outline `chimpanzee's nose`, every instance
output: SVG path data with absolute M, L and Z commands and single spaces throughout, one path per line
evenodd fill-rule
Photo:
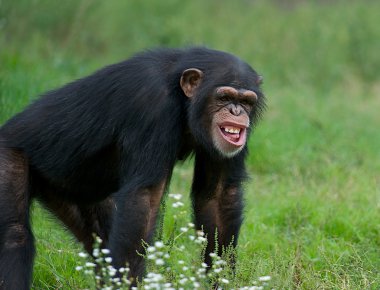
M 229 107 L 229 109 L 230 113 L 236 116 L 239 116 L 241 114 L 241 110 L 240 106 L 232 104 Z

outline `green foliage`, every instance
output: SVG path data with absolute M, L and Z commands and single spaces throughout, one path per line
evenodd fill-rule
M 353 75 L 367 81 L 378 80 L 380 60 L 377 49 L 380 44 L 380 33 L 377 25 L 379 4 L 375 1 L 335 1 L 321 5 L 316 1 L 303 2 L 287 1 L 288 4 L 276 5 L 275 1 L 200 1 L 180 1 L 176 0 L 156 1 L 151 0 L 113 1 L 90 0 L 46 1 L 48 0 L 20 1 L 3 0 L 0 5 L 1 44 L 20 53 L 26 49 L 29 56 L 56 57 L 61 54 L 94 60 L 97 56 L 101 56 L 99 63 L 106 63 L 112 60 L 124 58 L 136 51 L 157 46 L 176 46 L 194 44 L 202 44 L 234 52 L 251 62 L 260 70 L 264 70 L 266 78 L 271 84 L 275 81 L 284 84 L 312 84 L 327 90 L 338 81 Z
M 250 153 L 248 165 L 252 179 L 246 186 L 246 210 L 238 250 L 236 286 L 250 285 L 258 277 L 268 275 L 272 277 L 271 285 L 276 289 L 380 289 L 380 198 L 380 113 L 380 56 L 380 30 L 378 22 L 379 1 L 259 1 L 228 1 L 224 0 L 164 1 L 38 0 L 1 0 L 0 5 L 0 123 L 19 111 L 40 93 L 87 74 L 102 66 L 129 57 L 133 52 L 152 47 L 200 44 L 234 53 L 251 63 L 265 78 L 264 89 L 268 99 L 268 111 L 249 142 Z M 77 254 L 81 249 L 37 204 L 34 208 L 33 222 L 36 235 L 37 255 L 33 285 L 34 289 L 81 289 L 89 287 L 87 277 L 74 269 L 78 264 Z M 186 194 L 191 185 L 192 160 L 176 167 L 170 192 Z M 177 221 L 172 217 L 181 213 L 180 209 L 167 206 L 160 239 L 167 241 L 178 226 L 192 220 L 189 211 Z M 196 250 L 187 239 L 175 241 L 187 249 L 178 256 L 190 263 Z M 189 209 L 189 202 L 184 200 L 185 208 Z
M 267 276 L 258 277 L 258 281 L 251 281 L 252 286 L 242 286 L 240 281 L 235 279 L 231 265 L 236 253 L 232 246 L 227 248 L 220 254 L 214 252 L 209 254 L 212 260 L 212 266 L 208 269 L 200 254 L 205 252 L 207 241 L 205 234 L 202 230 L 194 231 L 194 223 L 187 223 L 183 219 L 187 211 L 182 209 L 178 213 L 169 218 L 175 221 L 176 225 L 162 240 L 158 239 L 151 245 L 143 243 L 144 253 L 139 254 L 147 260 L 147 276 L 137 281 L 138 289 L 164 289 L 168 290 L 181 289 L 211 289 L 218 284 L 218 289 L 229 288 L 260 290 L 269 289 L 271 277 Z M 121 268 L 122 277 L 118 277 L 116 269 L 111 264 L 110 250 L 100 248 L 102 242 L 100 238 L 96 237 L 92 257 L 82 251 L 79 256 L 86 259 L 76 269 L 88 275 L 91 288 L 111 289 L 129 289 L 133 278 L 128 279 L 129 268 L 127 263 L 126 268 Z M 184 206 L 181 194 L 169 194 L 169 206 L 177 211 Z M 199 253 L 196 255 L 189 255 L 190 252 Z M 217 240 L 215 246 L 216 250 L 218 246 Z

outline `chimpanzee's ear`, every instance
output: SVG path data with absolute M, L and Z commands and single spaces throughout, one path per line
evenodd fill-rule
M 182 89 L 186 96 L 190 98 L 194 96 L 195 89 L 199 86 L 202 80 L 203 76 L 203 72 L 200 70 L 196 68 L 191 68 L 184 71 L 183 72 L 180 80 L 180 84 Z
M 259 75 L 258 74 L 256 81 L 256 85 L 261 85 L 263 82 L 263 76 Z

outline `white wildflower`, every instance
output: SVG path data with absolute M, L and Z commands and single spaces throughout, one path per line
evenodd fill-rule
M 98 257 L 100 252 L 99 251 L 98 247 L 97 249 L 96 247 L 93 251 L 93 255 L 94 257 Z
M 147 252 L 155 252 L 156 249 L 154 248 L 156 247 L 150 246 L 147 248 Z
M 263 277 L 259 277 L 259 281 L 262 282 L 267 282 L 271 280 L 271 276 L 261 276 Z
M 195 241 L 195 243 L 200 244 L 204 243 L 208 240 L 206 238 L 199 236 Z
M 156 265 L 164 265 L 164 263 L 165 263 L 163 259 L 157 259 L 155 262 Z
M 223 260 L 217 260 L 216 262 L 215 260 L 215 265 L 224 265 L 227 263 Z
M 88 255 L 86 253 L 82 252 L 81 252 L 77 255 L 82 258 L 86 258 Z
M 185 205 L 181 202 L 179 201 L 174 203 L 171 205 L 175 208 L 181 207 Z
M 156 249 L 157 248 L 161 248 L 164 247 L 164 243 L 161 241 L 156 241 L 155 244 Z
M 86 262 L 85 265 L 87 267 L 94 267 L 97 265 L 91 262 Z
M 102 249 L 101 252 L 106 255 L 109 254 L 110 254 L 110 250 L 108 249 Z
M 198 230 L 197 233 L 198 236 L 204 236 L 204 232 L 202 230 Z
M 180 200 L 182 198 L 182 194 L 169 194 L 169 198 L 170 197 L 176 200 Z

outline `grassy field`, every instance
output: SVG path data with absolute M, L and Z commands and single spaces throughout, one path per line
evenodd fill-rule
M 85 0 L 52 1 L 2 0 L 0 4 L 0 124 L 18 111 L 41 93 L 87 74 L 104 65 L 121 60 L 142 49 L 160 46 L 182 46 L 200 44 L 234 53 L 252 64 L 265 78 L 264 89 L 268 99 L 268 108 L 263 120 L 250 140 L 249 170 L 252 178 L 246 185 L 246 211 L 238 251 L 237 277 L 226 289 L 252 285 L 258 277 L 268 275 L 272 277 L 268 287 L 278 289 L 380 289 L 380 29 L 378 24 L 380 1 L 366 1 L 184 1 L 115 1 Z M 33 289 L 80 289 L 92 287 L 88 277 L 75 269 L 79 262 L 78 253 L 83 249 L 36 203 L 33 208 L 33 226 L 36 237 L 37 251 Z M 164 224 L 163 240 L 167 241 L 172 233 L 179 235 L 178 224 L 187 224 L 191 218 L 187 200 L 192 174 L 192 160 L 176 167 L 170 192 L 184 194 L 185 211 L 174 221 L 173 216 L 179 212 L 168 201 Z M 194 246 L 186 239 L 178 238 L 176 246 L 184 245 L 187 250 L 177 254 L 178 258 L 191 263 Z M 173 265 L 175 270 L 181 271 L 180 265 Z

